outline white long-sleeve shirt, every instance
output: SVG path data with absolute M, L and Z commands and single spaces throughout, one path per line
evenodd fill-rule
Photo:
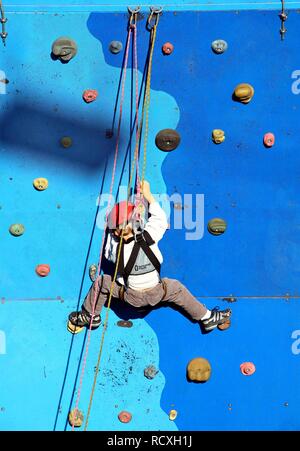
M 149 207 L 149 212 L 151 215 L 144 228 L 149 234 L 154 242 L 150 247 L 150 248 L 161 264 L 163 261 L 163 257 L 158 247 L 157 243 L 163 236 L 168 226 L 167 218 L 165 212 L 160 206 L 158 202 L 152 202 Z M 153 287 L 158 284 L 160 279 L 157 271 L 154 270 L 148 273 L 137 275 L 129 275 L 127 282 L 127 286 L 135 290 L 141 290 Z M 106 259 L 116 264 L 117 250 L 118 244 L 119 242 L 111 232 L 108 236 L 105 251 L 105 255 Z M 125 267 L 133 249 L 135 241 L 127 243 L 124 240 L 124 265 Z M 124 280 L 122 276 L 117 276 L 117 281 L 124 286 Z

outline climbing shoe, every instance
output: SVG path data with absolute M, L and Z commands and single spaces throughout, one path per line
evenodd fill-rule
M 218 326 L 224 323 L 230 319 L 232 313 L 231 309 L 228 309 L 220 311 L 216 308 L 211 311 L 211 313 L 210 317 L 204 320 L 200 321 L 201 325 L 205 332 L 208 332 L 214 329 Z
M 81 309 L 83 310 L 73 312 L 69 315 L 69 319 L 68 330 L 73 333 L 76 333 L 81 331 L 83 327 L 89 327 L 91 322 L 92 315 L 83 308 Z M 99 315 L 94 315 L 94 316 L 91 329 L 94 330 L 98 328 L 100 326 L 101 322 L 101 316 Z

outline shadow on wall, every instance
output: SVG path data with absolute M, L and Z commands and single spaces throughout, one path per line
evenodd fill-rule
M 13 152 L 17 154 L 30 153 L 43 158 L 44 162 L 52 162 L 69 165 L 71 161 L 83 170 L 89 170 L 96 171 L 103 166 L 107 156 L 113 155 L 116 143 L 116 135 L 111 136 L 111 123 L 103 117 L 98 117 L 87 124 L 82 122 L 75 114 L 67 116 L 54 110 L 52 114 L 45 109 L 36 109 L 23 102 L 14 102 L 2 116 L 0 136 L 2 151 Z M 72 137 L 72 149 L 64 148 L 60 143 L 61 137 Z M 120 148 L 124 143 L 121 134 L 120 141 Z M 128 143 L 128 135 L 125 142 Z

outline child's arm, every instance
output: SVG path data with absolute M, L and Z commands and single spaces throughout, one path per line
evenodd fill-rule
M 155 199 L 150 190 L 150 184 L 146 181 L 144 181 L 141 186 L 141 191 L 145 198 L 149 203 L 149 212 L 151 215 L 149 219 L 146 224 L 145 229 L 150 235 L 152 239 L 156 242 L 160 240 L 163 236 L 165 232 L 168 227 L 167 217 L 164 211 L 159 204 Z

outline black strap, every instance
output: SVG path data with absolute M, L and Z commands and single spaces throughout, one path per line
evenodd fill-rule
M 127 280 L 132 270 L 137 258 L 140 248 L 142 249 L 158 273 L 160 274 L 161 265 L 159 261 L 154 253 L 151 249 L 150 246 L 155 243 L 155 242 L 147 231 L 138 234 L 134 236 L 135 242 L 131 254 L 125 267 L 124 266 L 124 246 L 121 252 L 119 267 L 119 273 L 122 274 L 125 283 L 127 284 Z
M 124 268 L 123 276 L 125 281 L 127 282 L 127 280 L 132 270 L 138 255 L 140 247 L 140 244 L 136 242 L 133 247 L 131 254 L 125 267 Z

